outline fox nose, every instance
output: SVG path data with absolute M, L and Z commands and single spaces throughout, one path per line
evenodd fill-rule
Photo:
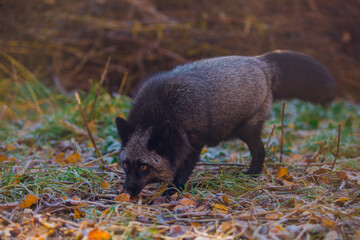
M 123 192 L 125 192 L 129 194 L 133 197 L 133 196 L 137 196 L 142 190 L 142 187 L 135 185 L 128 185 L 126 183 L 123 189 Z
M 140 189 L 140 191 L 136 189 L 132 189 L 126 188 L 124 187 L 123 191 L 129 194 L 130 194 L 131 197 L 136 196 L 142 191 Z

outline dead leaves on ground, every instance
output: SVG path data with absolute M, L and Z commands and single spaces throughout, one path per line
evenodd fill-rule
M 281 167 L 276 169 L 272 169 L 273 175 L 265 174 L 256 179 L 248 179 L 249 182 L 257 182 L 256 186 L 243 184 L 250 187 L 235 195 L 230 193 L 216 193 L 199 188 L 193 194 L 185 193 L 176 193 L 171 196 L 162 196 L 165 187 L 147 187 L 138 197 L 131 197 L 126 193 L 119 193 L 119 188 L 114 188 L 114 183 L 106 172 L 98 186 L 103 193 L 95 193 L 91 196 L 81 195 L 75 195 L 76 191 L 70 192 L 72 197 L 43 194 L 39 196 L 28 194 L 20 203 L 6 203 L 0 205 L 0 228 L 4 229 L 0 236 L 12 236 L 20 239 L 25 236 L 62 238 L 97 239 L 108 239 L 112 236 L 125 236 L 129 238 L 161 238 L 165 237 L 176 238 L 231 239 L 238 237 L 253 239 L 272 238 L 294 238 L 304 239 L 317 234 L 325 239 L 335 239 L 345 233 L 354 236 L 359 233 L 360 222 L 358 215 L 360 208 L 359 178 L 360 174 L 352 171 L 331 171 L 327 168 L 307 169 L 313 172 L 305 172 Z M 213 176 L 219 175 L 219 171 L 211 168 L 209 174 Z

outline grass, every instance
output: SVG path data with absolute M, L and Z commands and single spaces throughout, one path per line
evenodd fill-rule
M 282 103 L 275 103 L 263 133 L 263 143 L 269 142 L 266 157 L 266 168 L 263 174 L 257 178 L 250 178 L 241 173 L 250 158 L 247 147 L 239 141 L 226 142 L 215 148 L 208 148 L 202 155 L 202 160 L 191 177 L 184 191 L 169 197 L 162 197 L 159 185 L 149 185 L 139 197 L 130 200 L 118 199 L 124 180 L 122 170 L 116 168 L 115 162 L 120 146 L 113 121 L 117 115 L 127 116 L 130 106 L 130 99 L 124 96 L 107 94 L 95 82 L 89 93 L 79 92 L 92 131 L 97 137 L 96 141 L 106 163 L 104 167 L 100 168 L 94 148 L 85 134 L 81 133 L 85 128 L 74 97 L 61 95 L 55 90 L 34 79 L 30 81 L 7 79 L 1 79 L 0 84 L 0 227 L 0 236 L 9 236 L 10 228 L 18 230 L 18 238 L 22 234 L 37 237 L 36 233 L 28 230 L 29 223 L 35 221 L 38 236 L 80 238 L 89 235 L 95 228 L 111 235 L 113 239 L 165 239 L 202 237 L 207 238 L 247 238 L 252 239 L 273 236 L 283 239 L 298 238 L 323 239 L 331 233 L 341 238 L 356 238 L 360 233 L 358 189 L 360 164 L 359 157 L 360 150 L 359 143 L 360 138 L 359 125 L 360 107 L 352 103 L 337 101 L 326 109 L 299 101 L 288 102 L 285 110 L 283 163 L 279 163 L 279 149 Z M 11 209 L 11 203 L 21 203 L 29 193 L 41 199 L 27 209 Z M 341 127 L 340 152 L 333 172 L 331 167 L 336 154 L 339 123 Z M 278 166 L 285 168 L 289 172 L 279 178 Z M 74 152 L 80 155 L 71 163 Z M 58 227 L 49 224 L 60 220 Z M 276 128 L 270 137 L 274 123 Z

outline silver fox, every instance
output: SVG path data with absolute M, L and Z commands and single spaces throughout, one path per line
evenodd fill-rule
M 252 175 L 261 173 L 265 155 L 265 150 L 260 137 L 264 122 L 267 118 L 272 102 L 276 100 L 296 98 L 325 106 L 335 98 L 335 80 L 325 67 L 311 56 L 291 51 L 275 51 L 252 57 L 232 56 L 210 58 L 179 66 L 170 71 L 160 73 L 149 78 L 140 88 L 134 98 L 128 120 L 119 117 L 115 120 L 119 136 L 122 142 L 122 146 L 119 156 L 119 164 L 124 168 L 126 175 L 124 190 L 133 196 L 138 195 L 147 184 L 157 182 L 173 182 L 177 188 L 183 188 L 198 161 L 201 150 L 204 146 L 215 146 L 222 141 L 236 138 L 240 139 L 246 143 L 251 153 L 251 158 L 250 166 L 246 173 Z

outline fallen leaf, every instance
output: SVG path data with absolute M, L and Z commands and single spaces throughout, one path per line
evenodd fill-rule
M 105 231 L 103 230 L 97 229 L 99 228 L 95 228 L 89 232 L 88 236 L 88 240 L 109 240 L 111 239 L 111 235 Z
M 220 226 L 220 227 L 223 233 L 224 232 L 225 232 L 233 228 L 233 224 L 229 222 L 225 221 L 227 222 L 222 222 Z
M 213 210 L 218 212 L 220 213 L 227 214 L 229 210 L 229 208 L 223 205 L 219 204 L 214 204 L 213 209 Z
M 338 224 L 334 221 L 328 218 L 324 217 L 322 220 L 322 225 L 327 228 L 330 229 L 334 229 L 332 230 L 336 229 L 337 225 Z
M 74 218 L 76 219 L 80 219 L 84 217 L 85 215 L 85 213 L 78 208 L 80 207 L 75 206 L 74 209 Z
M 267 216 L 266 215 L 266 219 L 276 219 L 277 220 L 283 217 L 283 214 L 281 213 L 277 213 L 275 214 L 271 214 Z
M 294 180 L 293 179 L 292 175 L 291 177 L 290 175 L 287 168 L 282 167 L 278 167 L 278 170 L 276 176 L 279 179 L 290 181 Z
M 335 204 L 340 205 L 341 205 L 346 202 L 350 200 L 348 197 L 342 197 L 338 198 L 336 201 L 335 199 Z
M 7 157 L 1 154 L 0 155 L 0 162 L 5 161 L 8 159 Z
M 287 168 L 281 167 L 279 167 L 277 173 L 276 172 L 276 177 L 280 179 L 285 176 L 288 175 L 288 171 Z
M 81 199 L 81 198 L 77 196 L 73 196 L 72 199 L 76 201 L 80 201 Z
M 196 201 L 193 200 L 188 198 L 184 198 L 180 200 L 179 204 L 183 206 L 187 206 L 194 205 L 192 206 L 196 205 Z
M 20 205 L 21 208 L 27 208 L 29 207 L 36 202 L 39 198 L 31 194 L 28 194 L 25 198 Z
M 120 194 L 115 197 L 115 201 L 122 202 L 130 202 L 130 194 L 126 193 L 122 193 Z
M 337 176 L 342 180 L 349 180 L 349 178 L 346 173 L 345 171 L 340 171 L 336 172 Z
M 66 162 L 70 164 L 76 164 L 81 161 L 81 157 L 78 153 L 74 152 L 74 153 L 70 155 L 66 158 Z
M 224 193 L 222 196 L 221 194 L 221 199 L 223 203 L 228 204 L 230 203 L 230 201 L 228 197 L 228 195 L 227 197 Z
M 105 189 L 110 187 L 110 184 L 108 183 L 104 180 L 103 179 L 101 186 L 102 189 Z
M 60 153 L 56 155 L 54 159 L 54 160 L 56 163 L 60 163 L 65 165 L 64 160 L 64 153 Z
M 15 148 L 14 144 L 11 145 L 5 144 L 5 149 L 11 151 L 15 149 Z
M 205 147 L 201 150 L 201 154 L 203 154 L 207 152 L 208 150 L 209 149 Z

